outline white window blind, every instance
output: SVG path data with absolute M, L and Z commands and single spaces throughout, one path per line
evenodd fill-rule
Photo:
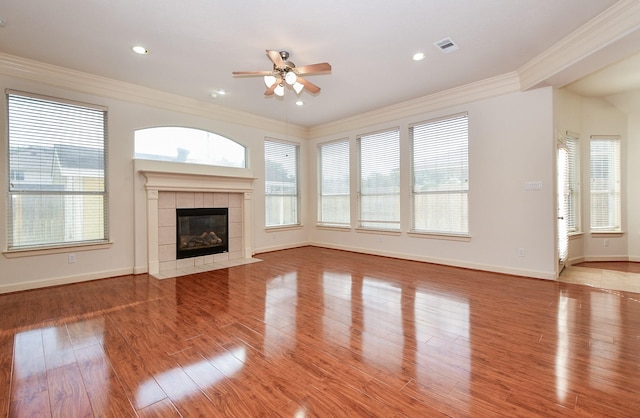
M 568 166 L 567 169 L 568 192 L 567 201 L 567 226 L 568 232 L 577 232 L 581 231 L 580 222 L 580 143 L 578 139 L 574 137 L 567 137 L 566 140 L 567 152 L 568 150 L 567 161 Z
M 468 116 L 463 114 L 415 125 L 410 128 L 410 138 L 412 145 L 412 231 L 441 234 L 468 235 L 468 200 L 469 180 L 468 157 Z
M 102 242 L 108 240 L 107 213 L 107 113 L 105 108 L 16 92 L 7 92 L 8 110 L 9 152 L 8 246 L 9 250 L 36 247 L 51 247 L 71 244 Z
M 296 225 L 300 224 L 299 215 L 298 160 L 299 146 L 288 143 L 265 140 L 265 223 L 267 227 Z
M 325 226 L 347 227 L 350 226 L 350 189 L 349 144 L 348 140 L 342 140 L 318 145 L 319 161 L 319 187 L 318 210 L 318 224 Z
M 359 212 L 358 227 L 365 229 L 391 230 L 396 231 L 400 229 L 400 164 L 399 131 L 398 129 L 358 137 L 359 163 L 359 185 L 358 202 Z
M 591 201 L 590 208 L 591 230 L 595 232 L 621 232 L 621 215 L 620 142 L 620 138 L 610 138 L 592 137 L 590 144 L 590 187 Z

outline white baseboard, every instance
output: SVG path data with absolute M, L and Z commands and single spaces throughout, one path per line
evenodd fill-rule
M 584 262 L 608 262 L 606 261 L 615 262 L 626 262 L 631 261 L 629 256 L 622 256 L 618 255 L 620 256 L 585 256 L 584 258 Z
M 466 262 L 458 260 L 434 258 L 386 251 L 374 251 L 360 248 L 324 243 L 315 242 L 307 244 L 309 245 L 366 254 L 376 255 L 413 261 L 417 261 L 429 263 L 476 270 L 492 272 L 511 275 L 550 280 L 556 280 L 556 272 L 546 272 L 505 267 Z
M 254 248 L 254 251 L 253 255 L 263 253 L 288 249 L 297 248 L 305 246 L 315 245 L 309 242 L 302 242 L 289 244 L 257 248 Z
M 148 273 L 148 268 L 145 264 L 145 266 L 135 266 L 133 269 L 133 274 L 141 274 Z
M 114 277 L 131 274 L 133 273 L 133 269 L 127 267 L 126 269 L 110 270 L 74 276 L 69 276 L 32 281 L 29 282 L 15 283 L 7 285 L 0 285 L 0 294 L 34 289 L 46 287 L 62 285 L 75 283 L 94 280 Z

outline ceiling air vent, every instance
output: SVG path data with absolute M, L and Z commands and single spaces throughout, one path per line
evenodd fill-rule
M 450 38 L 448 38 L 448 37 L 434 43 L 435 46 L 439 48 L 442 52 L 447 53 L 455 51 L 459 49 L 458 45 Z

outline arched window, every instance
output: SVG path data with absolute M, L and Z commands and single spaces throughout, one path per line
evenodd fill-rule
M 246 168 L 246 148 L 233 140 L 214 133 L 197 129 L 180 127 L 154 127 L 135 131 L 135 158 L 142 159 L 200 164 L 220 166 Z

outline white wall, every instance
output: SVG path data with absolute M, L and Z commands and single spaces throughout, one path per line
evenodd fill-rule
M 628 139 L 627 150 L 628 154 L 627 165 L 627 189 L 628 220 L 627 224 L 628 232 L 628 252 L 630 261 L 640 262 L 640 163 L 640 112 L 630 115 L 628 122 Z
M 402 233 L 398 236 L 357 232 L 354 228 L 345 232 L 312 227 L 310 233 L 310 241 L 324 246 L 481 269 L 546 278 L 555 278 L 555 253 L 554 168 L 555 154 L 552 107 L 552 88 L 543 88 L 523 93 L 513 93 L 388 122 L 377 126 L 358 127 L 311 141 L 309 167 L 314 178 L 317 171 L 316 147 L 319 143 L 342 138 L 349 138 L 352 145 L 352 162 L 355 157 L 355 139 L 358 134 L 399 126 L 401 134 L 402 166 Z M 467 242 L 440 239 L 418 238 L 407 235 L 409 214 L 408 133 L 409 124 L 460 112 L 469 112 L 470 191 L 469 196 L 470 228 L 471 240 Z M 314 179 L 309 185 L 309 225 L 315 224 L 315 214 L 317 186 Z M 543 190 L 526 192 L 524 186 L 527 181 L 542 181 Z M 518 257 L 519 248 L 525 249 L 525 257 Z M 355 200 L 355 189 L 351 197 Z
M 112 246 L 106 249 L 84 251 L 79 248 L 71 249 L 59 253 L 10 258 L 0 254 L 0 293 L 146 271 L 146 243 L 140 236 L 146 236 L 144 220 L 145 204 L 135 203 L 135 193 L 144 192 L 143 179 L 133 174 L 134 130 L 156 126 L 184 126 L 208 130 L 233 139 L 249 148 L 249 163 L 257 178 L 252 199 L 254 203 L 254 247 L 266 248 L 276 243 L 284 247 L 306 243 L 306 235 L 303 228 L 271 233 L 267 233 L 264 228 L 263 140 L 266 136 L 278 139 L 286 139 L 284 134 L 251 127 L 246 124 L 229 123 L 210 118 L 87 94 L 7 76 L 0 75 L 0 85 L 1 89 L 12 89 L 107 106 L 109 125 L 109 183 L 110 239 Z M 0 219 L 6 219 L 7 174 L 6 101 L 0 103 L 0 148 L 2 152 L 2 168 L 0 172 Z M 302 156 L 306 159 L 307 145 L 297 137 L 285 136 L 288 140 L 302 144 Z M 0 235 L 0 249 L 7 249 L 5 227 Z M 69 253 L 75 253 L 77 262 L 68 264 Z
M 640 90 L 622 92 L 605 98 L 611 103 L 623 112 L 627 117 L 626 160 L 626 180 L 627 214 L 627 231 L 628 253 L 630 261 L 640 262 L 640 164 L 637 163 L 640 161 Z
M 252 118 L 219 117 L 219 110 L 209 117 L 207 105 L 172 106 L 166 95 L 158 94 L 160 104 L 156 107 L 152 100 L 127 101 L 106 92 L 81 93 L 75 88 L 63 89 L 35 81 L 0 74 L 0 87 L 20 90 L 107 106 L 109 110 L 109 136 L 110 248 L 90 251 L 74 251 L 15 258 L 0 257 L 0 293 L 4 292 L 140 272 L 146 269 L 146 242 L 139 237 L 145 236 L 144 208 L 139 199 L 144 190 L 142 178 L 134 173 L 133 160 L 134 130 L 155 126 L 186 126 L 212 131 L 235 140 L 248 147 L 250 168 L 256 178 L 253 195 L 253 248 L 257 253 L 312 243 L 351 250 L 543 278 L 555 278 L 554 144 L 551 87 L 520 93 L 511 93 L 436 110 L 432 105 L 418 116 L 404 117 L 394 109 L 398 118 L 388 123 L 348 129 L 330 136 L 303 141 L 300 134 L 286 136 L 281 129 L 267 129 L 268 121 L 253 123 Z M 408 167 L 408 124 L 459 112 L 468 112 L 470 131 L 470 226 L 471 238 L 469 242 L 411 237 L 407 236 L 409 208 L 403 205 L 402 235 L 398 236 L 363 234 L 352 230 L 347 233 L 316 229 L 316 144 L 321 141 L 349 137 L 354 144 L 356 134 L 399 125 L 402 133 L 403 167 Z M 301 144 L 302 227 L 266 231 L 264 227 L 264 168 L 263 141 L 265 137 L 292 141 Z M 6 219 L 7 169 L 0 170 L 0 218 Z M 542 181 L 544 188 L 539 191 L 524 191 L 526 181 Z M 4 100 L 0 108 L 0 129 L 6 133 L 6 110 Z M 409 175 L 405 168 L 403 175 L 405 202 L 409 195 Z M 0 136 L 0 149 L 7 150 L 7 134 Z M 6 249 L 6 238 L 4 232 L 0 236 L 0 249 Z M 68 264 L 69 252 L 76 253 L 76 263 Z M 525 257 L 518 257 L 518 248 L 525 249 Z M 3 150 L 3 168 L 8 160 Z

